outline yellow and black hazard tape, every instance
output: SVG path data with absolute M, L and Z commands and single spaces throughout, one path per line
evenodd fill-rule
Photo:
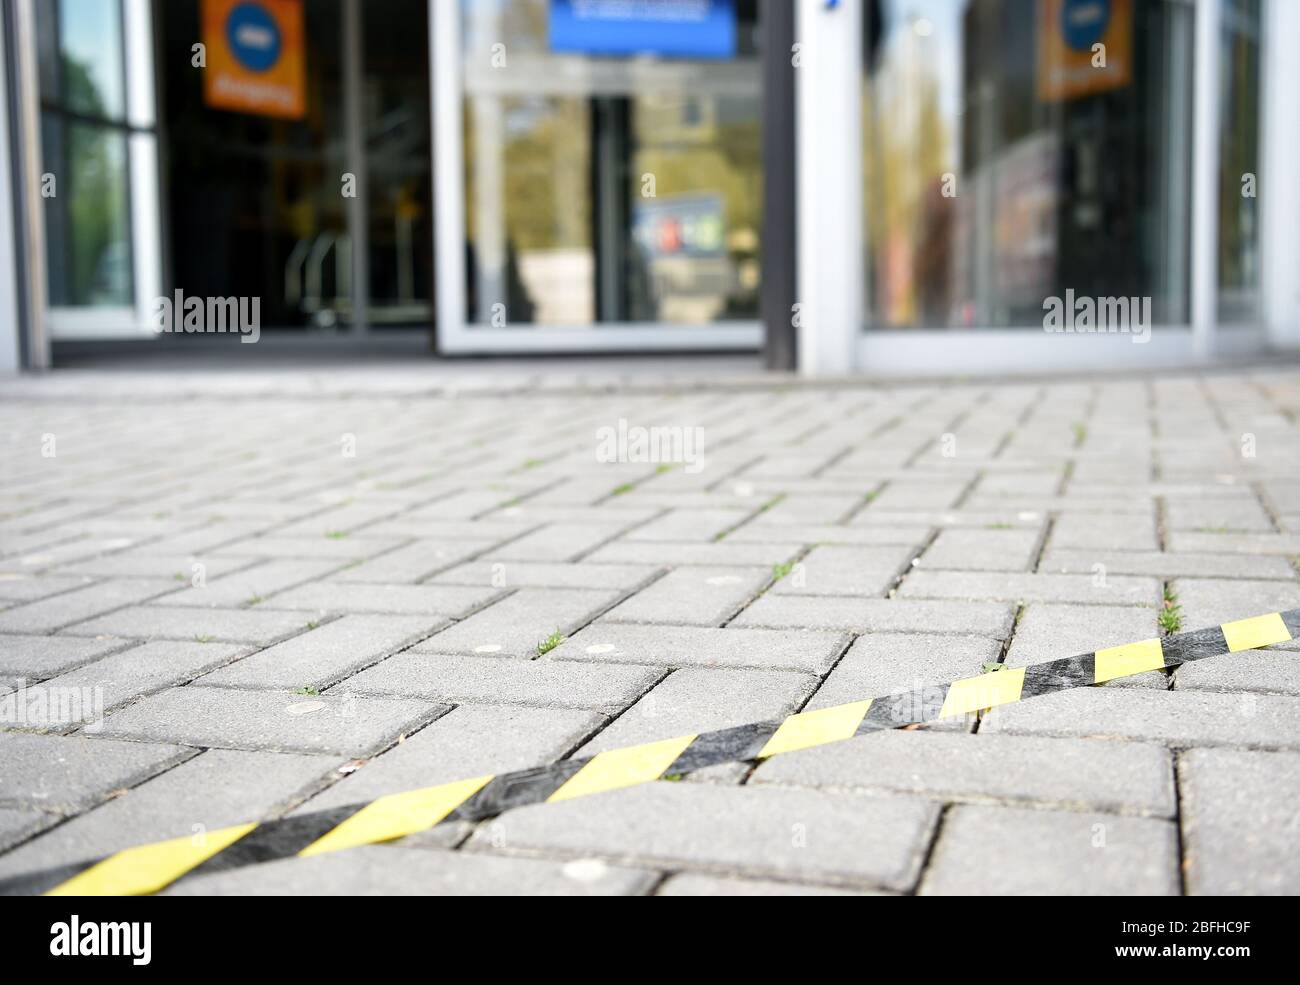
M 487 820 L 515 807 L 565 800 L 622 788 L 725 763 L 761 760 L 775 755 L 845 740 L 858 735 L 975 713 L 992 707 L 1216 656 L 1300 639 L 1300 609 L 1231 622 L 1211 628 L 1108 648 L 1076 656 L 986 674 L 757 723 L 657 741 L 516 772 L 483 776 L 386 796 L 370 801 L 258 823 L 253 822 L 127 849 L 102 858 L 0 880 L 0 895 L 125 895 L 154 893 L 181 879 L 289 857 L 304 857 L 400 838 L 446 822 Z

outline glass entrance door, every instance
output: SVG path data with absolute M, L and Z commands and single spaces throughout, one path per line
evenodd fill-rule
M 751 0 L 697 0 L 661 6 L 599 0 L 503 0 L 434 4 L 438 198 L 439 343 L 451 352 L 757 346 L 762 174 L 756 3 Z

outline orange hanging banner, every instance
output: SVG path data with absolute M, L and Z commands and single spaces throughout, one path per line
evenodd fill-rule
M 202 38 L 205 48 L 204 103 L 212 108 L 287 119 L 301 119 L 305 113 L 305 60 L 302 0 L 202 0 Z

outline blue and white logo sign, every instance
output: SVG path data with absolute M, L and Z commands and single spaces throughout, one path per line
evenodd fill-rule
M 734 0 L 549 0 L 549 38 L 551 51 L 603 55 L 626 55 L 649 54 L 671 57 L 719 59 L 733 57 L 736 44 Z
M 281 31 L 274 18 L 262 5 L 255 2 L 245 2 L 231 9 L 226 22 L 226 35 L 231 52 L 244 67 L 255 72 L 266 71 L 275 65 L 280 56 L 282 45 Z
M 1106 33 L 1111 17 L 1111 0 L 1064 0 L 1061 10 L 1061 31 L 1066 44 L 1075 51 L 1090 51 L 1094 44 L 1101 42 Z

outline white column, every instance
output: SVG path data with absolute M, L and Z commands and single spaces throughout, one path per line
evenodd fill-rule
M 155 300 L 162 292 L 160 181 L 156 128 L 157 108 L 154 80 L 154 43 L 149 0 L 127 0 L 123 7 L 123 35 L 128 121 L 136 129 L 128 137 L 128 154 L 135 317 L 138 334 L 148 335 Z
M 797 330 L 799 371 L 805 376 L 830 376 L 852 372 L 865 311 L 861 75 L 862 4 L 856 0 L 797 0 L 796 42 L 797 228 L 799 326 Z
M 459 3 L 429 0 L 431 119 L 434 189 L 435 268 L 435 310 L 438 347 L 441 352 L 463 351 L 467 341 L 465 298 L 465 217 L 461 171 L 463 167 L 462 146 L 460 27 Z
M 1296 118 L 1296 95 L 1300 90 L 1300 59 L 1296 58 L 1291 40 L 1300 36 L 1300 4 L 1292 0 L 1266 0 L 1260 37 L 1263 46 L 1260 172 L 1257 185 L 1261 219 L 1261 311 L 1270 345 L 1281 347 L 1300 347 L 1300 187 L 1293 177 L 1300 159 L 1300 131 Z
M 1218 280 L 1219 125 L 1220 32 L 1222 19 L 1221 0 L 1196 0 L 1195 31 L 1191 271 L 1191 318 L 1194 352 L 1198 359 L 1213 355 L 1217 320 Z

